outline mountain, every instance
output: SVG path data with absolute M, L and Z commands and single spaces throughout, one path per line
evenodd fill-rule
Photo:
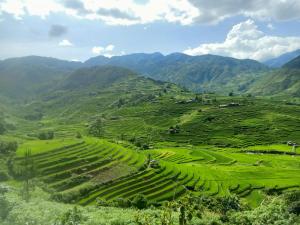
M 92 58 L 86 61 L 84 65 L 113 65 L 125 67 L 131 69 L 148 77 L 158 80 L 173 82 L 196 91 L 207 91 L 224 90 L 224 85 L 231 87 L 230 83 L 234 79 L 240 79 L 240 76 L 250 77 L 249 79 L 259 75 L 259 73 L 268 70 L 266 66 L 254 60 L 247 59 L 243 60 L 213 55 L 191 56 L 180 53 L 175 53 L 165 56 L 159 53 L 148 54 L 140 53 L 128 55 L 106 58 L 102 56 Z
M 297 57 L 284 65 L 283 64 L 283 68 L 292 69 L 299 69 L 300 71 L 300 56 Z
M 271 72 L 259 79 L 249 88 L 248 92 L 260 95 L 287 95 L 296 97 L 300 97 L 300 55 L 294 59 L 282 66 L 282 68 Z
M 61 87 L 64 89 L 70 90 L 87 89 L 91 90 L 95 89 L 97 90 L 109 87 L 110 86 L 115 83 L 120 82 L 133 77 L 139 76 L 134 72 L 128 69 L 114 66 L 106 66 L 98 67 L 94 67 L 82 68 L 77 70 L 70 75 L 63 83 L 62 81 Z
M 163 93 L 169 92 L 168 93 L 180 91 L 182 90 L 175 85 L 166 83 L 141 76 L 129 69 L 115 66 L 106 65 L 104 66 L 98 66 L 81 68 L 71 73 L 50 90 L 40 95 L 40 98 L 35 101 L 33 105 L 28 106 L 29 109 L 36 108 L 43 109 L 43 114 L 51 115 L 56 118 L 58 117 L 63 119 L 68 118 L 70 122 L 73 118 L 76 121 L 83 119 L 85 120 L 98 113 L 101 114 L 108 110 L 117 108 L 127 104 L 136 104 L 143 102 L 151 101 Z
M 27 57 L 13 58 L 0 61 L 0 94 L 10 97 L 23 97 L 31 95 L 35 93 L 43 92 L 49 88 L 53 82 L 60 78 L 65 76 L 69 73 L 81 67 L 83 65 L 78 62 L 72 62 L 53 58 L 34 56 L 29 56 Z
M 265 61 L 264 64 L 274 68 L 279 68 L 288 62 L 300 55 L 300 49 L 297 50 L 292 52 L 290 52 L 286 53 L 275 58 Z

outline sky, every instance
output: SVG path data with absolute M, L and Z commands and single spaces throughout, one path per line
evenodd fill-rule
M 160 52 L 166 55 L 175 52 L 180 52 L 191 55 L 213 54 L 243 59 L 248 58 L 263 61 L 276 57 L 284 53 L 300 49 L 300 0 L 170 0 L 0 0 L 0 59 L 32 55 L 37 55 L 77 61 L 84 61 L 91 57 L 102 55 L 109 57 L 140 52 L 147 53 Z

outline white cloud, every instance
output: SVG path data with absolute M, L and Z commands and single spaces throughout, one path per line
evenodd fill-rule
M 104 48 L 100 46 L 94 46 L 92 49 L 92 53 L 97 54 L 101 54 L 103 52 Z
M 108 57 L 112 57 L 113 56 L 112 51 L 114 50 L 115 46 L 111 44 L 107 45 L 106 47 L 98 46 L 94 46 L 92 49 L 92 53 L 95 54 L 100 55 L 100 54 Z
M 61 41 L 61 43 L 60 41 L 58 45 L 64 47 L 69 47 L 74 45 L 69 41 L 70 40 L 65 39 Z
M 268 23 L 267 26 L 270 30 L 274 30 L 276 28 L 272 25 L 274 24 Z
M 189 25 L 194 23 L 209 24 L 214 24 L 231 17 L 236 16 L 245 16 L 253 19 L 269 21 L 274 20 L 278 20 L 282 21 L 300 19 L 300 0 L 220 0 L 216 1 L 200 0 L 149 0 L 144 3 L 139 3 L 135 0 L 111 0 L 107 1 L 87 0 L 0 0 L 0 13 L 5 12 L 14 15 L 16 19 L 21 19 L 26 15 L 32 15 L 44 18 L 51 13 L 62 13 L 82 19 L 97 20 L 103 21 L 107 24 L 114 25 L 122 25 L 147 24 L 159 21 Z
M 106 46 L 105 50 L 108 51 L 113 51 L 115 47 L 115 46 L 111 44 L 107 46 Z
M 55 13 L 62 12 L 68 15 L 74 16 L 78 18 L 93 20 L 100 20 L 111 25 L 124 25 L 145 24 L 157 21 L 176 22 L 184 25 L 191 24 L 199 14 L 198 9 L 187 0 L 150 0 L 143 4 L 138 3 L 134 0 L 113 0 L 107 1 L 85 0 L 70 0 L 66 1 L 48 0 L 4 0 L 0 4 L 0 12 L 2 11 L 13 15 L 19 19 L 26 15 L 35 15 L 44 18 L 51 13 Z
M 202 44 L 195 48 L 190 48 L 184 51 L 184 53 L 191 55 L 214 54 L 233 57 L 243 59 L 248 58 L 262 61 L 270 58 L 275 57 L 287 52 L 293 51 L 300 48 L 300 37 L 290 37 L 268 36 L 263 32 L 259 30 L 257 26 L 252 19 L 247 21 L 234 25 L 227 35 L 225 41 L 220 43 L 212 43 Z
M 50 13 L 64 11 L 64 7 L 62 7 L 59 3 L 54 0 L 42 0 L 44 1 L 38 0 L 4 0 L 4 1 L 0 3 L 0 11 L 8 13 L 13 15 L 17 19 L 22 19 L 23 16 L 27 14 L 33 16 L 38 16 L 42 18 L 44 18 L 50 14 Z
M 267 21 L 270 20 L 276 20 L 283 21 L 288 20 L 299 19 L 300 17 L 299 11 L 300 11 L 300 0 L 220 0 L 216 1 L 198 0 L 189 0 L 199 11 L 199 15 L 195 22 L 209 24 L 217 23 L 227 18 L 240 15 L 252 18 L 252 19 L 263 20 Z

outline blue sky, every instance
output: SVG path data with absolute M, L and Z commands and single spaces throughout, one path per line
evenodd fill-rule
M 208 2 L 203 0 L 106 0 L 99 1 L 93 0 L 0 0 L 0 59 L 30 55 L 40 55 L 72 60 L 84 60 L 97 55 L 111 56 L 141 52 L 160 52 L 164 54 L 175 52 L 183 52 L 190 55 L 215 54 L 240 58 L 250 58 L 263 61 L 300 48 L 300 0 L 285 0 L 221 0 Z

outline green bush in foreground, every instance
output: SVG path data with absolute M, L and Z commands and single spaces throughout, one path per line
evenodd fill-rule
M 1 214 L 0 225 L 98 225 L 121 224 L 128 225 L 211 225 L 216 225 L 220 224 L 233 225 L 293 225 L 299 224 L 299 217 L 295 214 L 289 212 L 287 199 L 293 199 L 289 201 L 296 202 L 297 194 L 293 193 L 285 197 L 270 197 L 263 202 L 262 205 L 252 210 L 248 209 L 246 210 L 241 207 L 237 208 L 239 202 L 234 196 L 224 200 L 215 200 L 206 198 L 206 201 L 211 201 L 216 207 L 219 203 L 218 207 L 209 209 L 202 199 L 187 196 L 175 202 L 167 202 L 162 208 L 150 208 L 142 210 L 135 208 L 126 208 L 104 207 L 100 206 L 96 207 L 83 207 L 49 201 L 49 195 L 38 188 L 32 193 L 32 198 L 27 202 L 23 200 L 18 194 L 18 188 L 13 189 L 3 189 L 2 196 L 5 198 L 0 198 Z M 144 206 L 144 198 L 140 195 L 136 200 L 136 204 L 140 203 Z M 226 214 L 226 220 L 223 218 Z

